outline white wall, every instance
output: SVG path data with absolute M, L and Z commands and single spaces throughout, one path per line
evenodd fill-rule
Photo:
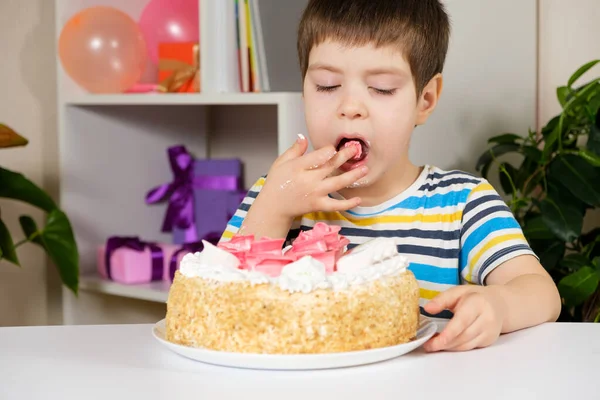
M 544 124 L 561 110 L 556 97 L 556 88 L 566 84 L 570 76 L 582 65 L 594 59 L 600 59 L 600 0 L 540 0 L 540 38 L 539 45 L 540 57 L 539 92 L 540 96 L 539 111 L 540 122 Z M 592 76 L 600 76 L 600 65 L 598 65 L 581 78 L 580 83 L 584 82 Z
M 460 169 L 475 173 L 476 158 L 487 149 L 486 141 L 489 137 L 506 132 L 526 133 L 528 128 L 535 125 L 536 71 L 536 0 L 445 0 L 452 26 L 451 38 L 444 73 L 444 86 L 438 107 L 425 125 L 416 129 L 411 144 L 411 160 L 417 164 L 433 164 L 445 169 Z
M 556 97 L 556 88 L 566 84 L 570 76 L 582 65 L 595 59 L 600 59 L 600 0 L 540 0 L 540 26 L 539 53 L 540 57 L 539 80 L 539 101 L 538 116 L 541 127 L 560 112 L 560 106 Z M 600 210 L 587 216 L 584 226 L 584 231 L 600 225 Z M 600 76 L 600 64 L 581 77 L 578 85 L 594 77 Z
M 11 126 L 31 141 L 27 147 L 0 151 L 0 166 L 19 172 L 56 194 L 57 163 L 55 66 L 54 57 L 54 19 L 53 2 L 46 0 L 1 0 L 0 5 L 2 20 L 0 27 L 0 53 L 2 57 L 0 64 L 0 121 Z M 21 269 L 5 262 L 0 262 L 0 325 L 26 325 L 58 322 L 55 307 L 61 295 L 55 282 L 56 274 L 50 273 L 50 290 L 47 290 L 46 258 L 40 249 L 32 245 L 24 245 L 18 252 L 22 265 Z M 43 223 L 43 214 L 37 210 L 18 202 L 2 200 L 0 204 L 2 217 L 17 241 L 23 238 L 18 221 L 18 216 L 24 213 L 31 214 L 39 224 Z

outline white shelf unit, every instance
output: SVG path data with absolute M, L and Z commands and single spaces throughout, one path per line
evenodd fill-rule
M 169 284 L 164 282 L 135 285 L 124 285 L 101 279 L 96 272 L 96 249 L 111 235 L 136 235 L 145 240 L 171 243 L 171 235 L 160 232 L 167 204 L 146 206 L 145 195 L 153 187 L 172 180 L 172 176 L 167 157 L 167 147 L 183 143 L 197 158 L 240 158 L 244 165 L 244 181 L 246 189 L 261 175 L 266 173 L 274 158 L 292 144 L 298 133 L 306 133 L 301 92 L 225 93 L 210 91 L 210 85 L 201 93 L 171 94 L 89 94 L 78 87 L 64 71 L 57 56 L 60 181 L 60 203 L 72 222 L 80 252 L 80 292 L 77 298 L 65 289 L 63 293 L 63 320 L 64 324 L 152 322 L 164 317 Z M 127 13 L 136 21 L 148 0 L 56 0 L 56 40 L 69 18 L 82 9 L 98 5 L 113 6 Z M 212 26 L 203 22 L 208 16 L 203 11 L 219 0 L 202 0 L 200 4 L 200 26 Z M 206 47 L 218 45 L 218 40 L 201 40 L 200 55 L 210 53 Z M 156 71 L 150 64 L 144 80 L 151 80 Z M 202 82 L 211 81 L 210 71 L 202 71 Z M 204 37 L 211 34 L 201 28 Z

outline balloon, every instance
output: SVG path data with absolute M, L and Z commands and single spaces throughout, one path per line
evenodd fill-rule
M 158 49 L 160 43 L 183 42 L 199 42 L 199 0 L 150 0 L 142 12 L 141 16 L 138 23 L 146 41 L 149 57 L 156 65 L 158 62 Z
M 68 21 L 63 28 L 59 37 L 58 50 L 61 62 L 67 74 L 80 86 L 92 93 L 122 93 L 139 81 L 144 71 L 147 60 L 146 45 L 142 34 L 134 20 L 126 14 L 116 9 L 109 7 L 92 7 L 79 12 Z

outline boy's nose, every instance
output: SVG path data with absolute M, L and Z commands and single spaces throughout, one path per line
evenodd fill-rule
M 367 117 L 367 111 L 363 104 L 355 99 L 345 99 L 342 103 L 339 108 L 339 116 L 342 118 L 355 119 L 359 119 Z

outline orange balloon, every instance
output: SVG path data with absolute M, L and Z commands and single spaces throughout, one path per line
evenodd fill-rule
M 145 68 L 147 60 L 147 50 L 143 36 L 136 22 L 126 14 L 112 7 L 93 7 L 84 10 L 72 17 L 64 26 L 59 37 L 58 50 L 61 62 L 67 74 L 80 86 L 92 93 L 122 93 L 140 80 Z

